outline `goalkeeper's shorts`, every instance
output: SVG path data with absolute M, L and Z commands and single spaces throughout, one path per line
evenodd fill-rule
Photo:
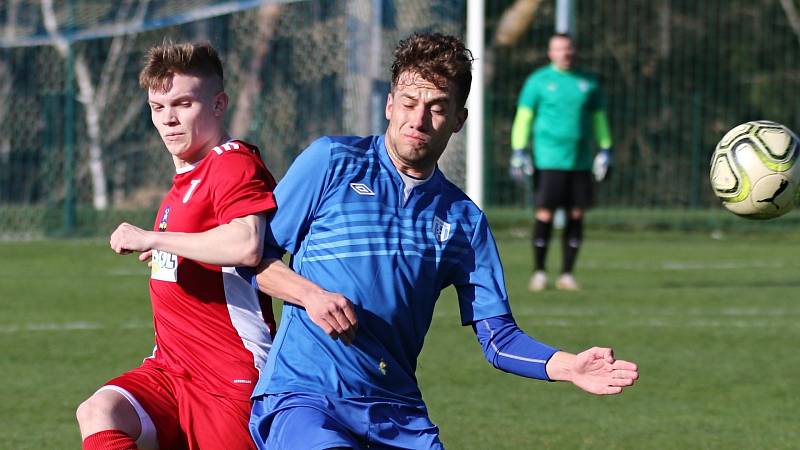
M 537 169 L 534 173 L 533 187 L 534 193 L 534 207 L 539 208 L 544 208 L 552 210 L 559 208 L 575 208 L 588 209 L 594 205 L 594 182 L 590 171 L 542 170 Z

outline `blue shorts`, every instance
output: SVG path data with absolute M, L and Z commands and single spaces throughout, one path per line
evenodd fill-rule
M 308 393 L 288 393 L 261 396 L 254 399 L 250 424 L 250 432 L 259 449 L 280 450 L 294 450 L 298 449 L 319 450 L 340 447 L 358 449 L 444 449 L 439 439 L 439 429 L 430 421 L 426 408 L 373 398 L 330 398 L 323 395 Z

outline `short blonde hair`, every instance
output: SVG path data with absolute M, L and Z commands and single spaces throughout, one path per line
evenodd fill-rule
M 190 43 L 174 43 L 168 41 L 148 49 L 144 59 L 144 65 L 139 75 L 139 83 L 142 89 L 166 92 L 170 90 L 173 75 L 178 74 L 191 75 L 212 80 L 217 86 L 219 91 L 223 91 L 223 73 L 222 64 L 217 52 L 208 42 Z

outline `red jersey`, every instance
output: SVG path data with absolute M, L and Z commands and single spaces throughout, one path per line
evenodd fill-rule
M 150 285 L 156 345 L 150 361 L 179 376 L 190 378 L 213 394 L 231 398 L 248 399 L 269 352 L 275 327 L 270 298 L 259 293 L 233 268 L 203 263 L 154 249 Z M 196 233 L 209 230 L 240 217 L 270 211 L 276 207 L 272 192 L 276 183 L 261 160 L 257 148 L 240 141 L 232 141 L 214 148 L 199 162 L 178 171 L 173 180 L 173 185 L 160 206 L 154 227 L 155 231 Z

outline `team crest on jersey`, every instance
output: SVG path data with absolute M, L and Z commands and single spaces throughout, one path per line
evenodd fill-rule
M 358 194 L 361 195 L 374 196 L 375 194 L 369 187 L 362 183 L 350 183 L 350 187 Z
M 550 91 L 554 91 L 557 90 L 557 85 L 554 83 L 550 83 L 547 85 L 547 89 Z
M 589 88 L 589 83 L 585 80 L 580 80 L 578 83 L 578 87 L 581 92 L 587 92 Z
M 451 225 L 438 217 L 434 217 L 433 230 L 434 236 L 441 242 L 443 242 L 450 238 Z
M 170 206 L 166 206 L 164 210 L 163 214 L 158 227 L 158 230 L 162 232 L 166 231 L 167 227 L 167 223 L 170 211 Z

